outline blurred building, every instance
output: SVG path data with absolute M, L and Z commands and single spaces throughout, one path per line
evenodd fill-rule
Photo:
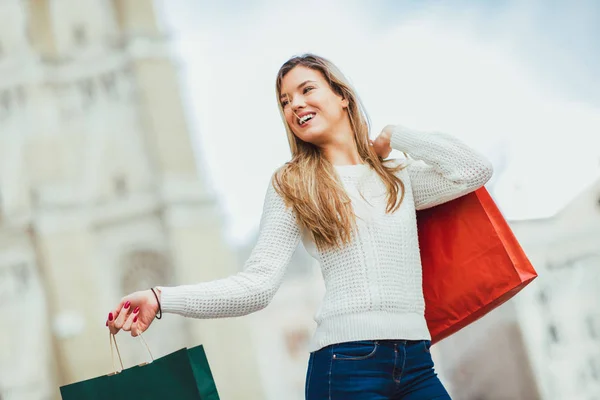
M 235 256 L 222 239 L 222 219 L 214 197 L 199 173 L 179 93 L 178 71 L 169 53 L 169 43 L 151 0 L 5 0 L 0 3 L 0 313 L 3 319 L 0 334 L 0 397 L 4 399 L 49 399 L 58 396 L 58 386 L 109 373 L 112 369 L 108 333 L 104 325 L 108 313 L 125 294 L 159 284 L 166 285 L 210 280 L 232 274 L 236 268 Z M 194 321 L 168 315 L 149 329 L 147 339 L 156 356 L 187 346 L 204 343 L 223 399 L 263 399 L 250 333 L 243 320 Z M 147 359 L 142 346 L 126 335 L 117 336 L 126 367 Z
M 600 399 L 600 178 L 576 197 L 563 209 L 552 218 L 527 221 L 513 221 L 512 227 L 539 273 L 538 281 L 519 296 L 516 308 L 528 357 L 542 398 L 549 400 L 578 399 L 586 400 Z
M 470 325 L 432 347 L 432 354 L 436 363 L 436 369 L 454 400 L 534 400 L 541 399 L 528 355 L 520 322 L 515 310 L 515 304 L 523 294 L 532 288 L 528 287 L 517 297 Z
M 511 226 L 540 276 L 510 301 L 480 320 L 434 346 L 441 363 L 440 371 L 455 400 L 531 400 L 535 399 L 554 400 L 592 400 L 600 397 L 600 179 L 575 198 L 562 210 L 552 217 L 546 219 L 511 221 Z

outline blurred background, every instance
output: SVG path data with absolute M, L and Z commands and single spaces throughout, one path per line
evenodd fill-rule
M 370 113 L 373 138 L 387 123 L 451 133 L 486 154 L 494 164 L 495 176 L 487 185 L 541 276 L 508 303 L 433 348 L 438 373 L 455 400 L 519 399 L 600 400 L 600 51 L 600 3 L 594 0 L 562 1 L 525 0 L 479 1 L 308 0 L 303 2 L 264 0 L 0 0 L 0 399 L 59 399 L 58 386 L 112 372 L 106 316 L 124 294 L 155 285 L 174 285 L 223 278 L 242 269 L 256 239 L 264 195 L 272 172 L 291 157 L 276 105 L 274 84 L 277 69 L 291 56 L 311 51 L 333 60 L 352 81 Z M 313 316 L 323 296 L 322 277 L 314 261 L 299 247 L 289 267 L 285 283 L 269 307 L 248 317 L 220 320 L 190 320 L 168 314 L 144 335 L 156 357 L 184 347 L 204 343 L 222 399 L 302 400 Z M 124 365 L 131 366 L 147 359 L 143 346 L 127 335 L 118 335 Z

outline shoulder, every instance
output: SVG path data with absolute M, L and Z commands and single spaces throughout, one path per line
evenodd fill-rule
M 270 188 L 279 188 L 283 185 L 290 179 L 290 175 L 294 168 L 290 162 L 286 162 L 286 163 L 278 167 L 272 172 L 270 180 Z
M 294 172 L 295 166 L 288 162 L 287 162 L 274 170 L 271 175 L 267 189 L 267 198 L 269 198 L 273 201 L 282 202 L 289 208 L 292 204 L 292 196 L 289 194 L 292 193 L 292 188 L 296 185 L 296 181 L 300 175 Z
M 403 158 L 396 158 L 388 159 L 383 161 L 383 165 L 390 168 L 400 168 L 399 172 L 403 170 L 410 165 L 414 161 L 409 158 L 401 157 Z
M 391 167 L 401 167 L 401 171 L 405 170 L 418 169 L 423 166 L 427 166 L 425 162 L 421 160 L 417 160 L 407 157 L 397 158 L 392 159 L 384 160 L 384 165 Z
M 386 166 L 390 167 L 394 167 L 402 165 L 406 163 L 407 162 L 407 158 L 391 158 L 384 160 L 383 163 Z

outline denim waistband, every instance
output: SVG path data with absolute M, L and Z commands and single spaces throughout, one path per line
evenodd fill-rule
M 379 346 L 383 346 L 391 348 L 394 348 L 400 346 L 407 346 L 413 345 L 419 343 L 420 343 L 424 340 L 389 340 L 385 339 L 387 340 L 374 340 L 373 342 L 378 344 Z

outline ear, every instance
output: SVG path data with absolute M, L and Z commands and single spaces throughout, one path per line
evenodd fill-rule
M 341 103 L 342 107 L 344 108 L 348 108 L 349 104 L 349 102 L 347 98 L 342 98 Z

